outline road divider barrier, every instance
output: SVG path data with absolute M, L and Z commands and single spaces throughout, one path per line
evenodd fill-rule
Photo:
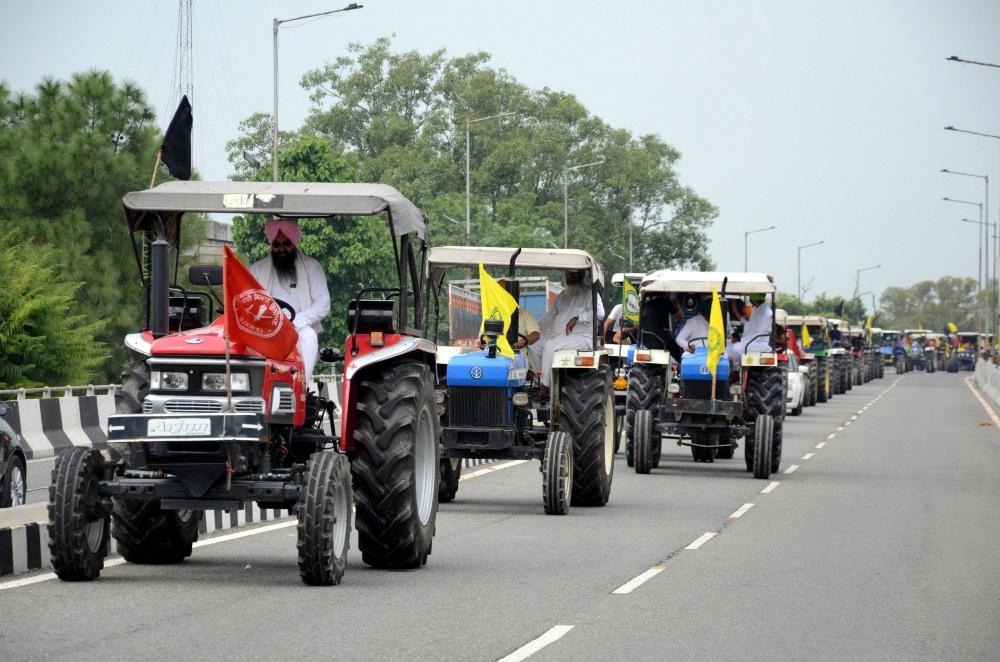
M 1000 406 L 1000 367 L 997 366 L 985 360 L 977 360 L 975 366 L 974 379 L 976 384 L 979 388 L 988 398 L 991 404 Z

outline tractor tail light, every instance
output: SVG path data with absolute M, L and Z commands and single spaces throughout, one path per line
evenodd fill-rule
M 370 345 L 374 347 L 380 347 L 384 346 L 384 341 L 383 332 L 379 331 L 372 331 L 370 335 Z
M 577 366 L 583 366 L 588 367 L 594 365 L 594 356 L 576 356 L 574 363 Z
M 774 355 L 769 357 L 761 357 L 760 362 L 761 365 L 775 365 L 775 359 Z
M 636 361 L 647 361 L 651 360 L 651 353 L 647 352 L 636 352 L 635 357 L 634 357 Z

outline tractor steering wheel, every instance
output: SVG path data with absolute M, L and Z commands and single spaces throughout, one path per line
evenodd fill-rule
M 283 311 L 287 312 L 288 316 L 290 322 L 295 320 L 296 313 L 293 307 L 288 303 L 283 300 L 279 299 L 275 297 L 272 297 L 273 299 L 279 306 Z

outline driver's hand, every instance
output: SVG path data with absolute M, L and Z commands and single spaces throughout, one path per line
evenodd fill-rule
M 695 348 L 692 342 L 687 345 L 686 351 L 689 353 L 693 353 L 695 352 Z
M 523 349 L 527 344 L 524 338 L 519 337 L 515 345 L 515 349 Z
M 578 319 L 576 316 L 567 322 L 566 329 L 566 334 L 568 335 L 572 333 L 574 329 Z

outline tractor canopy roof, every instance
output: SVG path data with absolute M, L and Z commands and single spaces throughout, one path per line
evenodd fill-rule
M 622 286 L 624 280 L 627 278 L 631 284 L 637 288 L 639 287 L 646 272 L 620 272 L 613 274 L 611 283 L 617 286 Z
M 881 330 L 883 334 L 894 334 L 898 335 L 901 334 L 901 331 L 897 330 L 890 329 Z
M 821 326 L 825 325 L 825 318 L 818 315 L 787 315 L 786 319 L 787 325 L 791 325 L 798 326 L 804 324 L 808 326 Z
M 703 272 L 658 270 L 646 274 L 641 283 L 643 292 L 679 292 L 710 293 L 713 287 L 722 292 L 724 280 L 726 282 L 725 289 L 726 294 L 744 295 L 759 293 L 769 294 L 776 292 L 772 276 L 763 273 L 745 272 Z
M 150 189 L 128 193 L 123 198 L 125 218 L 130 230 L 157 230 L 162 225 L 168 241 L 177 244 L 181 215 L 186 212 L 239 214 L 252 213 L 294 218 L 348 215 L 369 216 L 388 212 L 393 231 L 398 236 L 415 233 L 423 240 L 426 233 L 426 218 L 423 212 L 394 188 L 384 184 L 354 183 L 244 182 L 222 181 L 170 181 Z
M 582 270 L 590 274 L 592 283 L 603 285 L 603 272 L 592 256 L 585 251 L 574 249 L 527 248 L 458 246 L 443 246 L 431 248 L 428 254 L 428 264 L 433 282 L 438 283 L 447 269 L 459 267 L 474 267 L 481 262 L 484 266 L 509 268 L 513 259 L 515 268 L 521 269 L 571 271 Z
M 882 334 L 884 333 L 883 329 L 882 329 L 878 327 L 872 327 L 871 330 L 872 334 Z
M 849 326 L 847 322 L 841 319 L 832 317 L 825 317 L 825 320 L 831 324 L 835 327 L 840 330 L 846 330 L 848 326 Z
M 861 336 L 865 334 L 865 329 L 860 326 L 849 326 L 847 333 L 851 336 Z
M 774 311 L 774 320 L 777 325 L 787 326 L 788 319 L 788 315 L 786 310 L 779 308 Z
M 923 329 L 904 329 L 903 332 L 906 335 L 921 337 L 927 336 L 929 332 Z

